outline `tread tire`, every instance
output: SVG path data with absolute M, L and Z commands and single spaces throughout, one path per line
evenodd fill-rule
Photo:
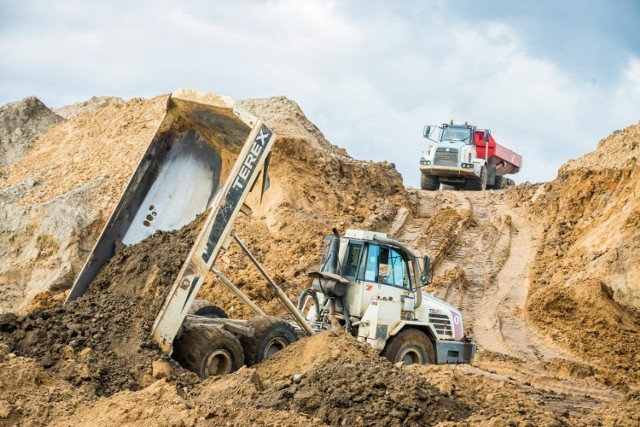
M 245 359 L 246 366 L 251 366 L 261 362 L 269 358 L 276 352 L 299 339 L 293 327 L 288 323 L 280 318 L 272 316 L 262 316 L 253 318 L 248 320 L 248 326 L 253 326 L 255 329 L 254 336 L 250 337 L 243 336 L 239 337 L 244 351 Z
M 506 179 L 502 176 L 495 176 L 495 178 L 493 188 L 497 190 L 504 189 L 506 186 Z
M 440 184 L 438 176 L 427 174 L 423 172 L 421 174 L 421 190 L 434 191 L 439 190 Z
M 194 326 L 184 331 L 180 337 L 174 341 L 174 351 L 173 356 L 183 367 L 194 372 L 203 379 L 212 376 L 222 376 L 235 371 L 244 365 L 244 357 L 241 343 L 233 334 L 219 327 L 203 326 Z
M 481 171 L 481 176 L 478 178 L 471 178 L 466 180 L 466 190 L 477 191 L 483 191 L 487 189 L 487 171 L 484 166 Z
M 423 364 L 431 364 L 435 363 L 435 354 L 433 344 L 425 334 L 417 329 L 409 328 L 402 331 L 396 335 L 390 338 L 381 354 L 395 364 L 401 362 L 408 364 L 420 363 Z
M 227 313 L 223 309 L 216 305 L 205 300 L 196 299 L 193 302 L 189 310 L 189 314 L 201 316 L 211 318 L 228 318 Z

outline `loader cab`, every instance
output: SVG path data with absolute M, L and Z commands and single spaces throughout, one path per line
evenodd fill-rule
M 365 238 L 342 237 L 340 247 L 337 273 L 349 281 L 346 293 L 346 300 L 351 315 L 361 318 L 373 298 L 388 298 L 396 301 L 403 297 L 411 295 L 417 284 L 410 267 L 410 260 L 406 253 L 398 248 Z M 326 270 L 330 253 L 329 248 L 334 237 L 330 236 L 325 239 L 321 268 Z

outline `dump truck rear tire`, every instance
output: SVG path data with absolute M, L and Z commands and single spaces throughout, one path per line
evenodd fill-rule
M 495 176 L 495 178 L 493 188 L 498 190 L 502 189 L 506 187 L 506 181 L 504 177 L 502 176 Z
M 248 320 L 247 325 L 256 328 L 252 337 L 241 336 L 240 339 L 244 351 L 245 359 L 245 363 L 249 366 L 262 362 L 298 339 L 294 329 L 291 325 L 278 317 L 266 316 L 253 318 Z
M 423 172 L 421 175 L 421 189 L 424 190 L 431 191 L 435 191 L 439 189 L 440 184 L 438 176 L 430 175 L 427 174 Z
M 233 334 L 219 327 L 205 326 L 195 326 L 184 331 L 179 339 L 175 340 L 173 357 L 184 367 L 194 372 L 203 379 L 212 376 L 223 376 L 235 371 L 244 365 L 244 357 L 241 343 Z
M 189 310 L 189 314 L 201 316 L 211 318 L 228 318 L 228 316 L 224 310 L 216 305 L 205 300 L 200 300 L 196 299 L 192 304 Z
M 417 329 L 408 328 L 402 331 L 396 335 L 390 338 L 381 355 L 385 357 L 394 363 L 402 362 L 407 365 L 414 364 L 430 364 L 435 363 L 435 354 L 433 345 L 429 339 L 424 333 Z

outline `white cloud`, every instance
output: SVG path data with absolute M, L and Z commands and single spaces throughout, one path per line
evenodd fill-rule
M 95 95 L 152 96 L 185 86 L 227 94 L 239 98 L 284 95 L 296 100 L 333 143 L 344 147 L 357 158 L 394 161 L 409 185 L 418 186 L 418 161 L 423 146 L 422 125 L 456 119 L 491 128 L 497 140 L 524 155 L 524 168 L 515 180 L 539 181 L 553 179 L 560 164 L 595 148 L 597 141 L 615 129 L 637 121 L 640 92 L 640 60 L 633 56 L 613 86 L 577 79 L 557 64 L 532 54 L 528 37 L 497 14 L 489 21 L 463 19 L 447 2 L 420 2 L 395 4 L 380 2 L 359 3 L 315 0 L 301 1 L 289 0 L 222 2 L 181 2 L 159 0 L 143 2 L 106 2 L 62 1 L 54 9 L 37 2 L 21 2 L 0 34 L 0 99 L 2 104 L 34 93 L 54 108 Z

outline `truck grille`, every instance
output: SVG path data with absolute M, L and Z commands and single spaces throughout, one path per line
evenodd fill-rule
M 450 321 L 448 316 L 446 315 L 430 313 L 429 316 L 429 321 L 433 326 L 437 334 L 441 335 L 445 335 L 452 336 L 452 330 Z
M 454 167 L 458 166 L 458 149 L 454 148 L 450 148 L 438 147 L 436 151 L 434 159 L 434 165 L 441 166 L 450 166 Z

